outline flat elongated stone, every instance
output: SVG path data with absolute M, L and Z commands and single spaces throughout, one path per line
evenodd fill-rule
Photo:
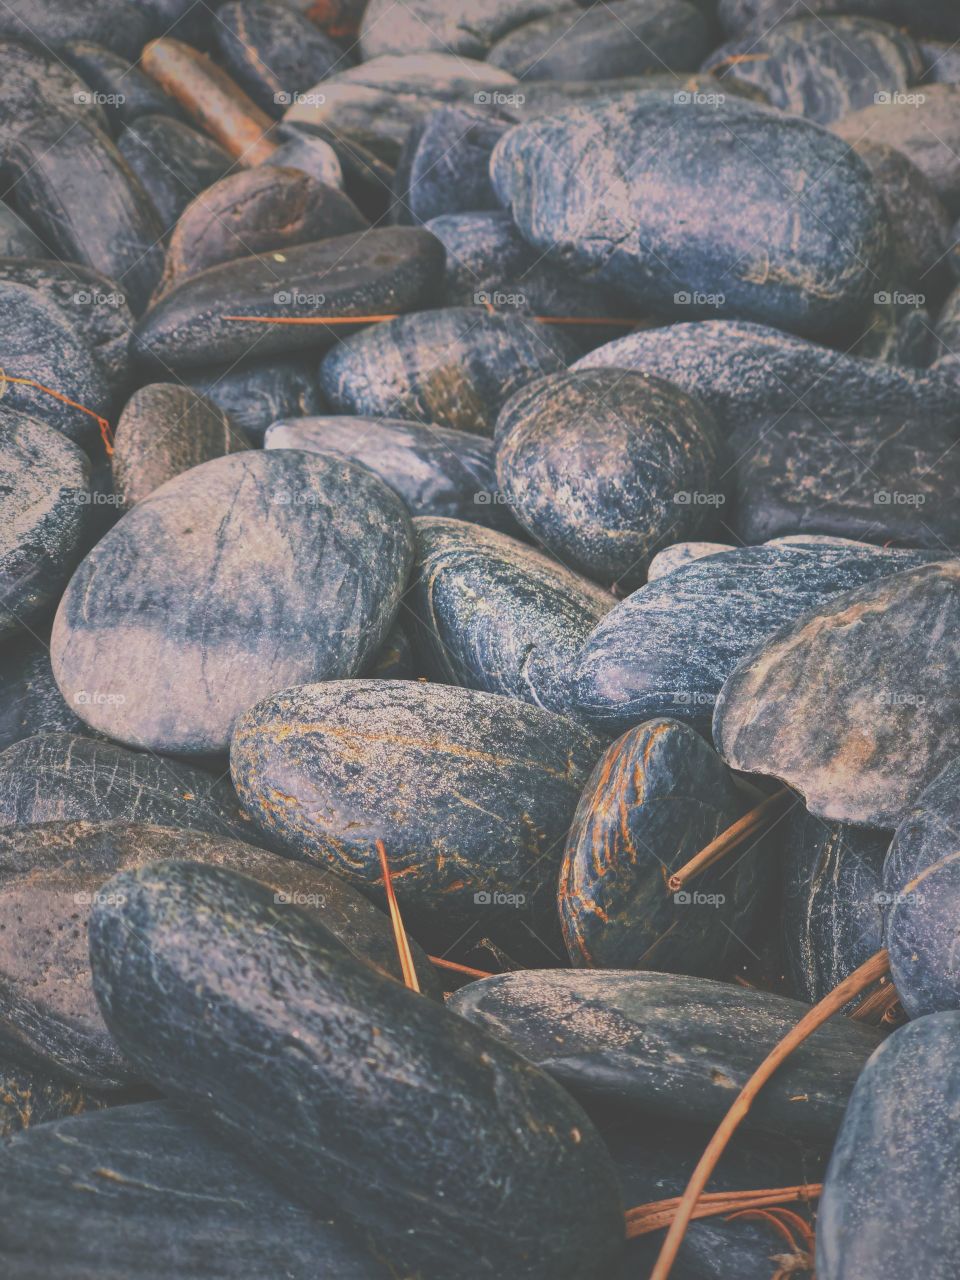
M 453 684 L 508 696 L 563 714 L 573 714 L 576 656 L 594 626 L 614 604 L 614 597 L 547 556 L 505 534 L 455 520 L 427 517 L 414 520 L 418 554 L 408 604 L 420 621 L 421 642 L 433 677 Z
M 567 337 L 517 315 L 489 314 L 479 307 L 460 307 L 416 313 L 368 328 L 342 341 L 330 350 L 319 366 L 319 386 L 332 408 L 339 413 L 402 417 L 490 436 L 500 408 L 514 392 L 540 376 L 561 371 L 575 357 L 576 349 Z M 391 234 L 428 235 L 417 230 Z
M 112 743 L 65 732 L 53 732 L 18 741 L 0 754 L 0 776 L 3 782 L 0 798 L 0 828 L 69 820 L 147 822 L 163 827 L 190 828 L 230 838 L 257 838 L 228 783 L 200 769 L 167 758 L 129 751 Z
M 166 291 L 183 278 L 228 261 L 260 253 L 282 266 L 286 248 L 362 230 L 370 224 L 348 197 L 335 187 L 323 185 L 300 170 L 273 165 L 244 170 L 230 175 L 202 191 L 181 214 L 168 246 L 161 292 Z
M 85 339 L 81 320 L 68 320 L 63 307 L 30 285 L 9 280 L 0 282 L 0 341 L 4 355 L 4 372 L 11 378 L 28 378 L 80 404 L 93 413 L 108 416 L 112 388 L 106 370 Z M 33 385 L 4 382 L 3 410 L 20 411 L 19 416 L 28 414 L 88 449 L 99 435 L 94 417 Z
M 579 359 L 573 370 L 609 366 L 631 369 L 662 377 L 703 400 L 729 431 L 748 418 L 805 408 L 815 414 L 922 411 L 942 418 L 955 417 L 960 409 L 960 382 L 935 370 L 919 370 L 848 355 L 766 326 L 713 319 L 638 332 L 603 346 Z
M 471 433 L 397 419 L 338 415 L 322 417 L 307 417 L 276 421 L 266 432 L 264 448 L 297 449 L 312 452 L 337 452 L 371 469 L 403 499 L 412 515 L 452 517 L 480 524 L 516 528 L 497 486 L 492 443 Z
M 119 150 L 149 196 L 158 213 L 164 236 L 169 235 L 182 213 L 201 192 L 224 177 L 233 164 L 230 155 L 210 137 L 180 120 L 164 115 L 151 114 L 140 116 L 125 129 L 118 140 Z
M 370 0 L 365 9 L 361 34 L 363 56 L 365 60 L 388 54 L 406 54 L 429 50 L 441 50 L 471 58 L 483 59 L 497 40 L 516 27 L 551 13 L 556 6 L 556 0 L 442 0 L 416 0 L 399 11 L 391 8 L 390 0 Z
M 952 1280 L 960 1247 L 960 1139 L 955 1118 L 960 1095 L 960 1013 L 942 1013 L 907 1024 L 893 1033 L 874 1053 L 856 1085 L 828 1167 L 817 1218 L 816 1274 L 823 1280 L 859 1280 L 865 1276 L 886 1274 L 899 1280 Z
M 729 676 L 717 704 L 713 724 L 714 740 L 727 762 L 735 769 L 778 776 L 803 795 L 809 810 L 821 817 L 884 829 L 896 826 L 916 796 L 960 749 L 960 716 L 954 672 L 960 628 L 960 561 L 944 561 L 910 569 L 822 603 L 770 637 Z
M 269 692 L 306 679 L 352 676 L 377 649 L 393 621 L 412 558 L 412 533 L 403 503 L 375 476 L 345 459 L 291 451 L 244 451 L 207 462 L 167 482 L 127 513 L 82 562 L 61 601 L 50 642 L 54 672 L 62 691 L 95 688 L 103 698 L 77 707 L 86 723 L 132 745 L 186 754 L 224 751 L 236 718 Z
M 273 423 L 287 418 L 320 414 L 326 409 L 316 383 L 314 358 L 309 355 L 291 355 L 247 361 L 231 365 L 188 371 L 183 380 L 226 412 L 237 427 L 243 430 L 257 443 L 262 443 L 267 428 Z
M 0 652 L 0 751 L 25 738 L 52 732 L 80 733 L 84 727 L 78 716 L 66 703 L 54 680 L 46 641 L 26 633 L 7 640 Z
M 640 588 L 620 604 L 597 626 L 580 655 L 578 705 L 591 722 L 609 732 L 619 732 L 655 716 L 668 715 L 707 732 L 723 682 L 744 658 L 779 628 L 839 593 L 935 558 L 937 553 L 883 550 L 862 544 L 833 546 L 796 543 L 732 549 L 702 558 Z
M 763 419 L 732 438 L 732 452 L 736 460 L 736 533 L 750 544 L 789 534 L 815 533 L 945 551 L 960 546 L 960 514 L 954 497 L 960 484 L 960 452 L 953 447 L 958 439 L 958 424 L 931 422 L 921 413 L 868 415 L 861 412 L 825 417 L 799 409 L 773 420 Z
M 884 943 L 890 954 L 891 976 L 906 1012 L 912 1018 L 947 1010 L 960 1010 L 960 962 L 958 958 L 958 938 L 960 931 L 960 837 L 955 837 L 953 843 L 955 851 L 923 870 L 890 897 L 884 932 Z
M 0 1260 L 7 1280 L 39 1280 L 42 1275 L 64 1280 L 88 1280 L 113 1274 L 152 1280 L 174 1275 L 180 1280 L 208 1280 L 217 1273 L 240 1280 L 281 1274 L 287 1280 L 312 1280 L 319 1270 L 340 1280 L 388 1280 L 390 1271 L 331 1221 L 325 1204 L 315 1214 L 295 1205 L 218 1140 L 206 1135 L 181 1110 L 160 1102 L 147 1102 L 46 1123 L 0 1146 Z M 216 1240 L 216 1259 L 211 1258 L 211 1242 Z
M 29 43 L 38 43 L 46 48 L 81 38 L 93 40 L 132 60 L 137 57 L 150 31 L 148 15 L 138 7 L 116 0 L 80 0 L 66 7 L 57 0 L 22 0 L 15 9 L 11 7 L 0 16 L 0 34 Z
M 22 412 L 0 406 L 0 637 L 10 637 L 52 611 L 83 550 L 90 527 L 90 466 L 81 450 L 57 431 Z
M 889 841 L 888 833 L 862 830 L 842 823 L 826 823 L 797 804 L 781 826 L 779 834 L 785 846 L 782 927 L 790 990 L 798 997 L 815 1004 L 881 948 L 885 898 L 882 889 L 882 868 Z
M 855 16 L 831 16 L 824 19 L 799 7 L 791 21 L 783 21 L 758 38 L 752 33 L 715 49 L 702 65 L 709 72 L 729 68 L 737 77 L 764 90 L 773 106 L 801 115 L 823 125 L 875 102 L 904 94 L 922 73 L 922 61 L 916 44 L 892 26 Z
M 960 758 L 950 761 L 909 806 L 891 841 L 883 869 L 883 886 L 885 893 L 891 897 L 902 891 L 907 883 L 913 880 L 926 869 L 954 852 L 960 845 Z
M 384 840 L 404 916 L 418 937 L 456 942 L 467 931 L 500 939 L 515 958 L 553 963 L 563 954 L 556 909 L 556 881 L 564 839 L 582 786 L 601 748 L 596 739 L 570 720 L 526 703 L 473 690 L 404 681 L 339 681 L 286 690 L 255 706 L 237 725 L 231 748 L 231 769 L 237 791 L 252 818 L 290 851 L 333 868 L 372 894 L 382 879 L 375 841 Z
M 549 1078 L 488 1034 L 370 969 L 331 942 L 328 931 L 296 908 L 278 913 L 268 889 L 226 870 L 173 861 L 114 877 L 104 892 L 125 896 L 124 905 L 97 904 L 89 923 L 95 988 L 107 1023 L 123 1048 L 152 1080 L 238 1146 L 304 1204 L 327 1204 L 398 1271 L 436 1280 L 504 1275 L 523 1280 L 600 1280 L 617 1269 L 622 1248 L 623 1221 L 615 1170 L 599 1136 L 579 1106 Z M 423 1097 L 429 1096 L 430 1123 L 424 1123 Z M 379 1120 L 384 1113 L 393 1117 L 388 1134 Z M 491 1172 L 478 1180 L 476 1166 Z
M 325 869 L 311 867 L 231 839 L 146 825 L 75 822 L 34 826 L 0 835 L 0 1049 L 88 1087 L 107 1092 L 135 1084 L 141 1079 L 118 1048 L 104 1024 L 93 993 L 88 954 L 87 921 L 106 881 L 114 874 L 166 858 L 178 858 L 229 868 L 272 889 L 277 910 L 296 906 L 314 915 L 353 953 L 401 982 L 402 978 L 390 919 L 348 884 Z M 412 943 L 422 990 L 437 998 L 440 986 L 427 957 Z
M 695 5 L 684 0 L 613 0 L 578 14 L 576 4 L 559 5 L 552 14 L 523 24 L 498 40 L 487 55 L 489 61 L 522 79 L 547 80 L 572 80 L 633 75 L 649 70 L 695 70 L 710 47 L 706 18 Z
M 249 449 L 252 445 L 242 430 L 233 425 L 222 410 L 190 389 L 174 383 L 155 383 L 140 388 L 128 401 L 117 424 L 111 461 L 116 494 L 127 507 L 132 507 L 168 480 L 210 459 Z
M 930 181 L 950 212 L 955 216 L 960 208 L 960 84 L 932 84 L 902 95 L 899 99 L 867 106 L 832 123 L 830 129 L 839 137 L 852 144 L 864 135 L 902 150 Z
M 493 1032 L 591 1105 L 613 1104 L 619 1111 L 717 1124 L 762 1058 L 802 1017 L 809 1006 L 782 996 L 694 977 L 643 972 L 578 970 L 508 973 L 466 985 L 449 999 L 448 1007 Z M 879 1041 L 879 1034 L 842 1017 L 833 1017 L 792 1055 L 755 1101 L 743 1127 L 829 1146 L 840 1124 L 847 1098 L 864 1063 Z
M 859 317 L 871 297 L 887 260 L 885 215 L 867 168 L 855 154 L 806 121 L 736 97 L 717 103 L 678 100 L 681 94 L 641 92 L 602 100 L 516 127 L 499 143 L 490 162 L 494 185 L 525 238 L 543 252 L 551 252 L 577 273 L 622 290 L 637 305 L 687 315 L 716 313 L 774 325 L 813 337 L 828 335 Z M 605 191 L 604 198 L 584 205 L 583 190 Z M 723 235 L 717 236 L 717 204 L 724 208 Z
M 158 299 L 139 323 L 131 347 L 143 361 L 178 369 L 331 345 L 343 332 L 342 326 L 268 324 L 224 319 L 230 315 L 280 318 L 343 317 L 390 313 L 425 304 L 436 285 L 436 277 L 442 270 L 442 247 L 427 231 L 415 228 L 366 231 L 290 247 L 282 255 L 285 261 L 255 256 L 228 261 L 185 279 Z
M 617 740 L 598 762 L 582 794 L 567 841 L 559 888 L 561 921 L 569 954 L 575 966 L 615 969 L 638 968 L 712 976 L 725 972 L 743 955 L 765 901 L 770 878 L 769 850 L 763 841 L 752 841 L 733 867 L 722 863 L 696 877 L 685 891 L 675 894 L 667 889 L 668 878 L 753 805 L 711 747 L 694 730 L 679 722 L 662 719 L 646 722 Z
M 709 533 L 726 498 L 720 485 L 717 428 L 707 408 L 667 382 L 614 369 L 569 373 L 543 379 L 521 390 L 504 405 L 497 422 L 497 475 L 519 523 L 565 563 L 606 584 L 636 586 L 644 580 L 649 559 L 658 549 L 680 538 Z
M 329 75 L 350 65 L 353 57 L 321 31 L 308 16 L 277 0 L 230 0 L 217 9 L 217 21 L 213 24 L 214 40 L 227 70 L 258 105 L 272 115 L 279 117 L 296 98 Z

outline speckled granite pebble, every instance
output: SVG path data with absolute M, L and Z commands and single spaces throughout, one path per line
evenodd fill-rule
M 515 394 L 502 408 L 497 424 L 497 476 L 519 523 L 564 563 L 604 584 L 632 588 L 643 582 L 651 555 L 673 541 L 711 533 L 727 500 L 721 482 L 717 426 L 705 406 L 665 381 L 614 368 L 565 373 L 539 380 Z
M 268 324 L 223 319 L 228 315 L 284 318 L 344 317 L 397 312 L 426 304 L 442 275 L 443 247 L 427 232 L 418 228 L 395 228 L 359 232 L 290 247 L 279 255 L 249 256 L 222 263 L 183 280 L 163 295 L 140 320 L 131 347 L 141 361 L 168 371 L 278 354 L 338 344 L 345 331 L 342 326 Z
M 402 498 L 413 516 L 442 516 L 510 529 L 517 527 L 497 485 L 492 443 L 474 434 L 428 424 L 423 425 L 399 419 L 335 415 L 323 417 L 304 417 L 277 421 L 266 431 L 264 447 L 338 453 L 370 468 Z
M 731 321 L 716 320 L 679 324 L 632 334 L 589 353 L 578 361 L 573 370 L 612 366 L 660 376 L 704 400 L 729 431 L 748 418 L 806 407 L 813 413 L 873 412 L 918 410 L 940 417 L 955 417 L 960 410 L 960 381 L 935 370 L 918 370 L 851 356 L 766 326 Z
M 255 829 L 240 808 L 228 780 L 167 757 L 130 751 L 114 744 L 67 732 L 50 732 L 16 742 L 0 754 L 0 827 L 13 828 L 69 820 L 146 822 L 165 827 L 190 828 L 236 839 L 257 838 Z
M 430 674 L 441 681 L 513 697 L 562 714 L 572 714 L 577 655 L 590 632 L 615 603 L 614 597 L 541 552 L 497 531 L 483 530 L 459 520 L 426 517 L 414 520 L 418 554 L 407 604 L 421 622 L 420 635 Z
M 768 1051 L 798 1022 L 810 1006 L 784 997 L 695 977 L 642 972 L 577 970 L 510 973 L 471 983 L 453 995 L 447 1006 L 500 1037 L 590 1105 L 614 1105 L 621 1113 L 715 1124 L 724 1116 L 739 1090 Z M 838 1016 L 831 1019 L 794 1053 L 755 1100 L 743 1127 L 829 1146 L 841 1122 L 847 1098 L 866 1059 L 879 1041 L 878 1033 Z
M 175 383 L 155 383 L 139 388 L 126 404 L 116 426 L 112 459 L 115 492 L 125 506 L 132 507 L 168 480 L 210 459 L 249 449 L 252 445 L 243 431 L 235 426 L 221 409 L 192 390 Z
M 129 511 L 82 562 L 60 604 L 50 642 L 54 673 L 69 702 L 79 688 L 98 692 L 78 710 L 87 724 L 131 745 L 186 755 L 224 751 L 236 718 L 269 692 L 301 681 L 352 675 L 375 652 L 393 620 L 412 558 L 412 534 L 404 505 L 375 475 L 343 458 L 284 450 L 242 452 L 211 460 L 168 481 Z
M 922 76 L 923 62 L 917 45 L 893 26 L 855 16 L 830 16 L 822 19 L 801 6 L 786 20 L 759 37 L 752 33 L 714 49 L 702 67 L 723 77 L 724 69 L 765 91 L 772 105 L 825 125 L 861 108 L 874 105 L 877 95 L 901 95 Z
M 617 740 L 598 763 L 584 789 L 567 841 L 559 888 L 561 920 L 570 960 L 579 968 L 640 969 L 719 976 L 743 959 L 764 905 L 772 869 L 771 852 L 763 840 L 751 840 L 733 863 L 723 862 L 696 877 L 685 892 L 673 894 L 666 885 L 669 877 L 755 803 L 739 786 L 712 748 L 690 726 L 661 718 L 644 723 Z
M 52 611 L 83 552 L 91 521 L 89 463 L 79 448 L 57 431 L 24 413 L 0 405 L 0 638 L 11 637 Z
M 861 1280 L 867 1276 L 887 1276 L 901 1280 L 953 1280 L 960 1246 L 960 1132 L 956 1123 L 960 1100 L 960 1011 L 922 1018 L 895 1031 L 874 1053 L 855 1087 L 827 1171 L 817 1219 L 816 1269 L 819 1280 Z
M 820 817 L 878 828 L 894 828 L 918 794 L 960 749 L 960 708 L 955 677 L 960 629 L 960 560 L 947 560 L 905 571 L 825 601 L 766 639 L 728 678 L 718 700 L 713 723 L 714 740 L 725 759 L 736 770 L 778 776 L 803 795 L 808 808 Z
M 490 314 L 480 306 L 419 312 L 368 328 L 336 344 L 320 364 L 319 385 L 331 408 L 340 413 L 402 417 L 490 436 L 499 410 L 512 393 L 540 376 L 562 370 L 577 354 L 572 341 L 552 328 L 515 315 Z M 420 230 L 392 234 L 428 235 Z
M 861 316 L 887 263 L 887 228 L 882 204 L 865 165 L 854 152 L 805 120 L 733 96 L 718 103 L 667 92 L 641 92 L 602 100 L 518 126 L 497 145 L 490 164 L 494 185 L 525 238 L 578 273 L 622 290 L 634 303 L 684 318 L 720 314 L 774 325 L 812 337 L 829 335 Z M 717 236 L 716 208 L 724 207 L 723 236 Z M 603 191 L 603 199 L 584 201 L 584 191 Z
M 225 867 L 254 879 L 273 890 L 275 907 L 298 906 L 320 921 L 353 953 L 401 982 L 395 939 L 388 918 L 343 880 L 332 873 L 226 838 L 146 825 L 76 822 L 49 824 L 0 833 L 0 1049 L 99 1091 L 112 1091 L 143 1082 L 108 1033 L 94 997 L 88 957 L 87 924 L 90 913 L 112 875 L 169 857 Z M 412 943 L 421 989 L 437 998 L 440 986 L 428 958 Z
M 111 1275 L 156 1280 L 211 1280 L 215 1276 L 252 1280 L 280 1274 L 287 1280 L 314 1280 L 319 1268 L 340 1280 L 390 1280 L 390 1271 L 331 1221 L 325 1204 L 314 1215 L 291 1203 L 243 1159 L 203 1132 L 179 1110 L 161 1102 L 147 1102 L 44 1124 L 0 1146 L 0 1260 L 6 1280 L 104 1280 Z
M 960 546 L 960 515 L 955 498 L 960 485 L 960 423 L 931 421 L 922 413 L 869 415 L 864 412 L 824 416 L 799 409 L 773 419 L 763 419 L 733 438 L 731 451 L 736 459 L 736 514 L 731 526 L 748 545 L 786 534 L 818 533 L 879 543 L 931 549 L 945 554 Z
M 291 688 L 258 704 L 238 722 L 231 747 L 231 772 L 243 805 L 262 828 L 292 852 L 331 867 L 376 896 L 381 876 L 375 841 L 384 840 L 405 920 L 424 944 L 459 942 L 466 932 L 499 940 L 511 956 L 534 963 L 559 963 L 563 954 L 556 908 L 556 881 L 565 837 L 582 786 L 600 751 L 599 741 L 572 721 L 515 699 L 443 685 L 403 681 L 354 680 Z
M 331 942 L 330 933 L 298 908 L 276 908 L 269 889 L 224 870 L 174 860 L 116 876 L 103 892 L 124 898 L 122 905 L 99 901 L 90 918 L 91 957 L 95 988 L 107 1023 L 122 1047 L 146 1074 L 309 1207 L 329 1206 L 400 1273 L 438 1280 L 509 1276 L 514 1280 L 602 1280 L 617 1269 L 623 1241 L 623 1215 L 613 1163 L 588 1118 L 564 1090 L 489 1034 L 371 969 Z
M 644 586 L 618 605 L 598 626 L 584 648 L 580 661 L 579 707 L 595 725 L 610 733 L 619 732 L 655 716 L 667 715 L 708 731 L 721 686 L 734 667 L 778 628 L 840 593 L 937 557 L 935 552 L 886 551 L 861 544 L 817 545 L 798 543 L 732 549 L 702 558 Z

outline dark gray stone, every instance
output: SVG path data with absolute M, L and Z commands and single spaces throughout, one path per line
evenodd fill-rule
M 186 207 L 208 187 L 223 178 L 233 167 L 233 159 L 211 137 L 168 115 L 141 115 L 124 130 L 118 141 L 119 150 L 149 196 L 158 214 L 163 235 L 168 236 Z
M 65 701 L 54 680 L 47 641 L 22 632 L 17 637 L 9 639 L 0 651 L 0 752 L 16 742 L 41 734 L 60 732 L 80 733 L 84 731 L 83 723 Z
M 329 866 L 374 895 L 382 878 L 375 840 L 384 840 L 405 920 L 424 943 L 451 946 L 469 932 L 497 940 L 519 960 L 555 964 L 563 955 L 556 908 L 556 886 L 564 839 L 582 786 L 601 749 L 597 739 L 570 720 L 527 703 L 478 691 L 422 682 L 353 680 L 291 688 L 258 704 L 238 722 L 231 747 L 231 773 L 245 808 L 259 825 L 292 853 Z
M 883 829 L 895 828 L 919 793 L 960 750 L 960 706 L 956 676 L 960 630 L 960 561 L 948 560 L 903 571 L 822 603 L 769 637 L 729 675 L 716 706 L 712 731 L 718 749 L 733 769 L 776 776 L 803 795 L 808 808 L 819 817 Z
M 816 1273 L 820 1280 L 860 1280 L 864 1277 L 886 1275 L 902 1280 L 953 1280 L 960 1243 L 960 1132 L 955 1121 L 960 1098 L 960 1013 L 943 1013 L 910 1023 L 894 1032 L 873 1054 L 856 1085 L 828 1167 L 817 1219 Z
M 897 828 L 889 848 L 883 870 L 883 889 L 891 897 L 902 891 L 906 885 L 925 870 L 960 848 L 960 758 L 950 761 L 920 794 L 909 808 Z
M 170 480 L 128 512 L 82 562 L 61 602 L 50 643 L 54 671 L 62 691 L 96 690 L 98 696 L 77 709 L 87 724 L 131 745 L 184 755 L 224 751 L 236 718 L 269 692 L 305 680 L 352 676 L 378 648 L 393 621 L 412 558 L 412 533 L 403 503 L 375 476 L 343 458 L 291 451 L 247 451 L 211 460 Z
M 960 1009 L 960 965 L 958 947 L 960 939 L 960 853 L 960 849 L 923 870 L 891 898 L 884 932 L 884 942 L 890 954 L 891 975 L 906 1013 L 912 1018 L 943 1011 Z
M 320 414 L 326 408 L 317 386 L 314 357 L 308 354 L 264 358 L 185 372 L 183 380 L 227 413 L 233 423 L 248 434 L 255 443 L 262 443 L 266 431 L 272 423 L 289 418 Z

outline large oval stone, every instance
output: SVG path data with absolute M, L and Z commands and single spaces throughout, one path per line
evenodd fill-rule
M 909 86 L 921 77 L 923 66 L 917 45 L 892 26 L 854 16 L 818 17 L 801 8 L 793 15 L 794 20 L 781 22 L 759 38 L 751 33 L 715 49 L 703 64 L 705 70 L 723 72 L 724 67 L 735 77 L 763 89 L 772 105 L 822 124 L 827 124 L 863 107 L 904 94 Z
M 782 930 L 788 978 L 792 994 L 815 1004 L 881 948 L 885 896 L 882 890 L 882 868 L 889 841 L 888 833 L 865 830 L 840 823 L 826 823 L 797 804 L 791 811 L 780 832 L 784 845 Z
M 585 80 L 633 75 L 647 71 L 679 71 L 696 69 L 710 47 L 706 18 L 695 4 L 680 0 L 611 0 L 610 4 L 594 5 L 577 15 L 575 4 L 561 4 L 549 15 L 523 24 L 498 40 L 488 54 L 488 61 L 523 79 L 548 80 Z
M 319 386 L 334 411 L 346 414 L 401 417 L 491 436 L 499 409 L 514 392 L 540 376 L 563 370 L 576 355 L 576 348 L 566 336 L 516 315 L 490 314 L 475 306 L 420 312 L 371 327 L 340 342 L 324 357 L 319 370 Z
M 233 173 L 201 192 L 181 214 L 169 242 L 160 289 L 163 293 L 182 279 L 219 264 L 260 253 L 282 268 L 286 248 L 364 230 L 369 224 L 350 199 L 336 187 L 324 185 L 298 169 L 279 166 L 264 166 Z
M 575 271 L 623 290 L 636 305 L 706 314 L 719 308 L 725 315 L 770 324 L 811 336 L 826 336 L 856 318 L 869 302 L 886 262 L 886 222 L 882 203 L 862 160 L 806 121 L 733 96 L 715 104 L 690 95 L 651 92 L 621 95 L 521 125 L 500 141 L 490 161 L 494 184 L 524 236 L 542 251 L 558 255 Z M 584 191 L 604 191 L 603 199 L 584 202 Z M 717 208 L 723 208 L 722 234 L 718 234 Z
M 221 409 L 190 389 L 175 383 L 155 383 L 140 388 L 128 401 L 117 424 L 111 461 L 116 495 L 127 508 L 135 505 L 168 480 L 210 459 L 249 449 L 252 445 L 241 429 L 235 427 Z
M 0 828 L 70 820 L 145 822 L 164 827 L 189 828 L 238 839 L 258 838 L 228 782 L 205 771 L 168 758 L 127 750 L 114 744 L 67 732 L 52 732 L 16 742 L 0 754 Z
M 11 637 L 53 610 L 69 577 L 80 558 L 91 527 L 90 466 L 81 450 L 57 431 L 25 413 L 0 407 L 0 638 Z
M 352 958 L 319 923 L 295 908 L 277 910 L 270 889 L 222 869 L 173 860 L 113 878 L 103 891 L 124 903 L 99 902 L 90 919 L 94 986 L 108 1025 L 122 1047 L 153 1082 L 242 1150 L 310 1209 L 328 1205 L 399 1272 L 434 1280 L 500 1275 L 535 1280 L 600 1280 L 616 1270 L 622 1248 L 624 1222 L 614 1167 L 598 1135 L 580 1107 L 546 1075 L 487 1033 Z M 491 1172 L 478 1180 L 476 1166 Z
M 773 635 L 739 665 L 725 683 L 714 714 L 713 733 L 718 749 L 733 769 L 777 776 L 803 795 L 809 810 L 820 817 L 880 828 L 894 828 L 918 794 L 960 750 L 960 696 L 955 675 L 960 657 L 960 561 L 944 561 L 906 570 L 819 605 Z
M 344 459 L 292 451 L 243 452 L 209 461 L 167 482 L 123 517 L 81 564 L 62 599 L 50 641 L 54 671 L 61 690 L 98 689 L 104 700 L 78 708 L 87 723 L 130 745 L 185 754 L 224 751 L 237 716 L 272 691 L 300 681 L 353 675 L 376 650 L 392 623 L 412 558 L 412 533 L 403 504 L 376 476 Z
M 357 680 L 288 689 L 255 706 L 237 725 L 231 749 L 231 773 L 244 805 L 260 826 L 292 852 L 329 866 L 373 894 L 382 879 L 375 841 L 383 840 L 405 917 L 418 936 L 454 944 L 467 932 L 494 937 L 521 960 L 553 964 L 563 955 L 556 909 L 556 886 L 564 839 L 583 784 L 601 749 L 596 739 L 573 722 L 538 707 L 484 692 L 416 682 Z
M 320 348 L 335 342 L 343 331 L 341 326 L 268 324 L 249 320 L 227 320 L 227 315 L 285 319 L 360 316 L 400 311 L 425 304 L 442 273 L 443 247 L 427 232 L 418 228 L 365 231 L 291 247 L 282 254 L 283 262 L 270 255 L 245 257 L 224 263 L 187 278 L 163 295 L 142 319 L 132 341 L 132 350 L 143 362 L 158 364 L 167 371 L 275 354 L 306 348 Z
M 276 421 L 266 432 L 264 447 L 338 453 L 370 468 L 403 499 L 409 511 L 416 516 L 435 515 L 515 528 L 511 514 L 497 486 L 492 442 L 471 433 L 399 419 L 338 415 L 321 417 L 305 417 Z
M 97 1090 L 116 1090 L 141 1082 L 141 1077 L 121 1053 L 104 1024 L 93 993 L 88 952 L 87 921 L 109 877 L 168 857 L 230 868 L 271 888 L 277 910 L 295 906 L 314 915 L 353 953 L 398 980 L 402 978 L 390 919 L 347 883 L 324 868 L 312 867 L 231 839 L 146 825 L 75 822 L 33 826 L 0 835 L 0 1045 L 16 1056 Z M 440 986 L 428 958 L 412 943 L 421 990 L 437 998 Z
M 613 734 L 661 714 L 680 719 L 707 733 L 721 687 L 734 668 L 774 631 L 837 594 L 935 558 L 936 553 L 884 550 L 861 544 L 785 544 L 720 550 L 648 583 L 623 601 L 597 626 L 580 655 L 577 705 L 595 726 Z
M 910 805 L 896 830 L 883 867 L 883 889 L 892 898 L 922 872 L 956 850 L 960 831 L 960 757 L 950 761 Z
M 884 932 L 884 943 L 889 952 L 891 975 L 904 1008 L 912 1019 L 940 1011 L 960 1009 L 960 842 L 958 836 L 953 842 L 954 851 L 924 870 L 891 897 Z
M 461 686 L 502 694 L 563 714 L 573 713 L 576 658 L 590 631 L 615 602 L 611 595 L 542 553 L 506 535 L 457 520 L 420 517 L 414 521 L 418 554 L 408 604 L 421 622 L 420 634 L 431 672 L 438 679 Z
M 923 412 L 943 418 L 960 414 L 960 382 L 935 370 L 923 370 L 852 356 L 763 325 L 717 320 L 678 324 L 634 333 L 588 353 L 572 369 L 604 367 L 627 368 L 661 377 L 703 400 L 729 431 L 741 424 L 745 418 L 770 414 L 775 416 L 799 407 L 816 414 L 900 412 Z
M 630 588 L 642 583 L 651 555 L 673 541 L 709 533 L 725 500 L 719 473 L 717 429 L 708 409 L 669 383 L 620 370 L 596 370 L 548 377 L 520 391 L 503 408 L 497 422 L 497 473 L 501 485 L 519 522 L 561 560 L 600 582 Z
M 899 1280 L 952 1280 L 960 1247 L 960 1139 L 956 1119 L 960 1098 L 960 1013 L 942 1013 L 910 1023 L 894 1032 L 873 1054 L 856 1085 L 827 1170 L 817 1218 L 816 1274 L 822 1280 L 860 1280 L 867 1276 L 894 1276 Z
M 217 1240 L 215 1267 L 236 1280 L 282 1274 L 285 1280 L 312 1280 L 320 1271 L 341 1280 L 389 1280 L 390 1271 L 331 1221 L 325 1204 L 317 1215 L 293 1204 L 247 1162 L 204 1133 L 178 1109 L 160 1102 L 145 1102 L 43 1124 L 0 1146 L 0 1259 L 6 1280 L 36 1280 L 41 1275 L 73 1280 L 113 1274 L 129 1277 L 175 1275 L 178 1280 L 210 1280 L 211 1240 Z
M 233 423 L 257 443 L 262 443 L 266 430 L 272 423 L 286 418 L 320 414 L 326 409 L 316 383 L 315 358 L 302 354 L 251 360 L 229 365 L 190 371 L 182 380 L 227 413 Z
M 685 890 L 674 894 L 667 887 L 668 878 L 754 804 L 710 746 L 690 727 L 664 718 L 640 725 L 616 741 L 599 761 L 585 786 L 567 841 L 559 886 L 561 922 L 569 955 L 575 966 L 614 969 L 643 969 L 717 976 L 744 959 L 766 896 L 771 867 L 766 842 L 752 840 L 733 862 L 722 862 L 698 875 Z
M 798 409 L 772 420 L 765 417 L 732 438 L 736 481 L 735 530 L 746 543 L 753 544 L 784 535 L 811 533 L 943 551 L 960 546 L 960 515 L 954 498 L 960 486 L 960 451 L 954 447 L 958 438 L 957 423 L 931 421 L 922 413 L 870 415 L 864 412 L 825 416 Z
M 451 997 L 447 1006 L 501 1038 L 593 1107 L 615 1106 L 617 1113 L 717 1124 L 766 1053 L 803 1017 L 810 1007 L 787 997 L 696 977 L 632 971 L 551 971 L 508 973 L 468 984 Z M 751 1107 L 743 1127 L 829 1146 L 839 1126 L 851 1089 L 880 1036 L 872 1030 L 839 1016 L 832 1018 L 790 1056 Z

